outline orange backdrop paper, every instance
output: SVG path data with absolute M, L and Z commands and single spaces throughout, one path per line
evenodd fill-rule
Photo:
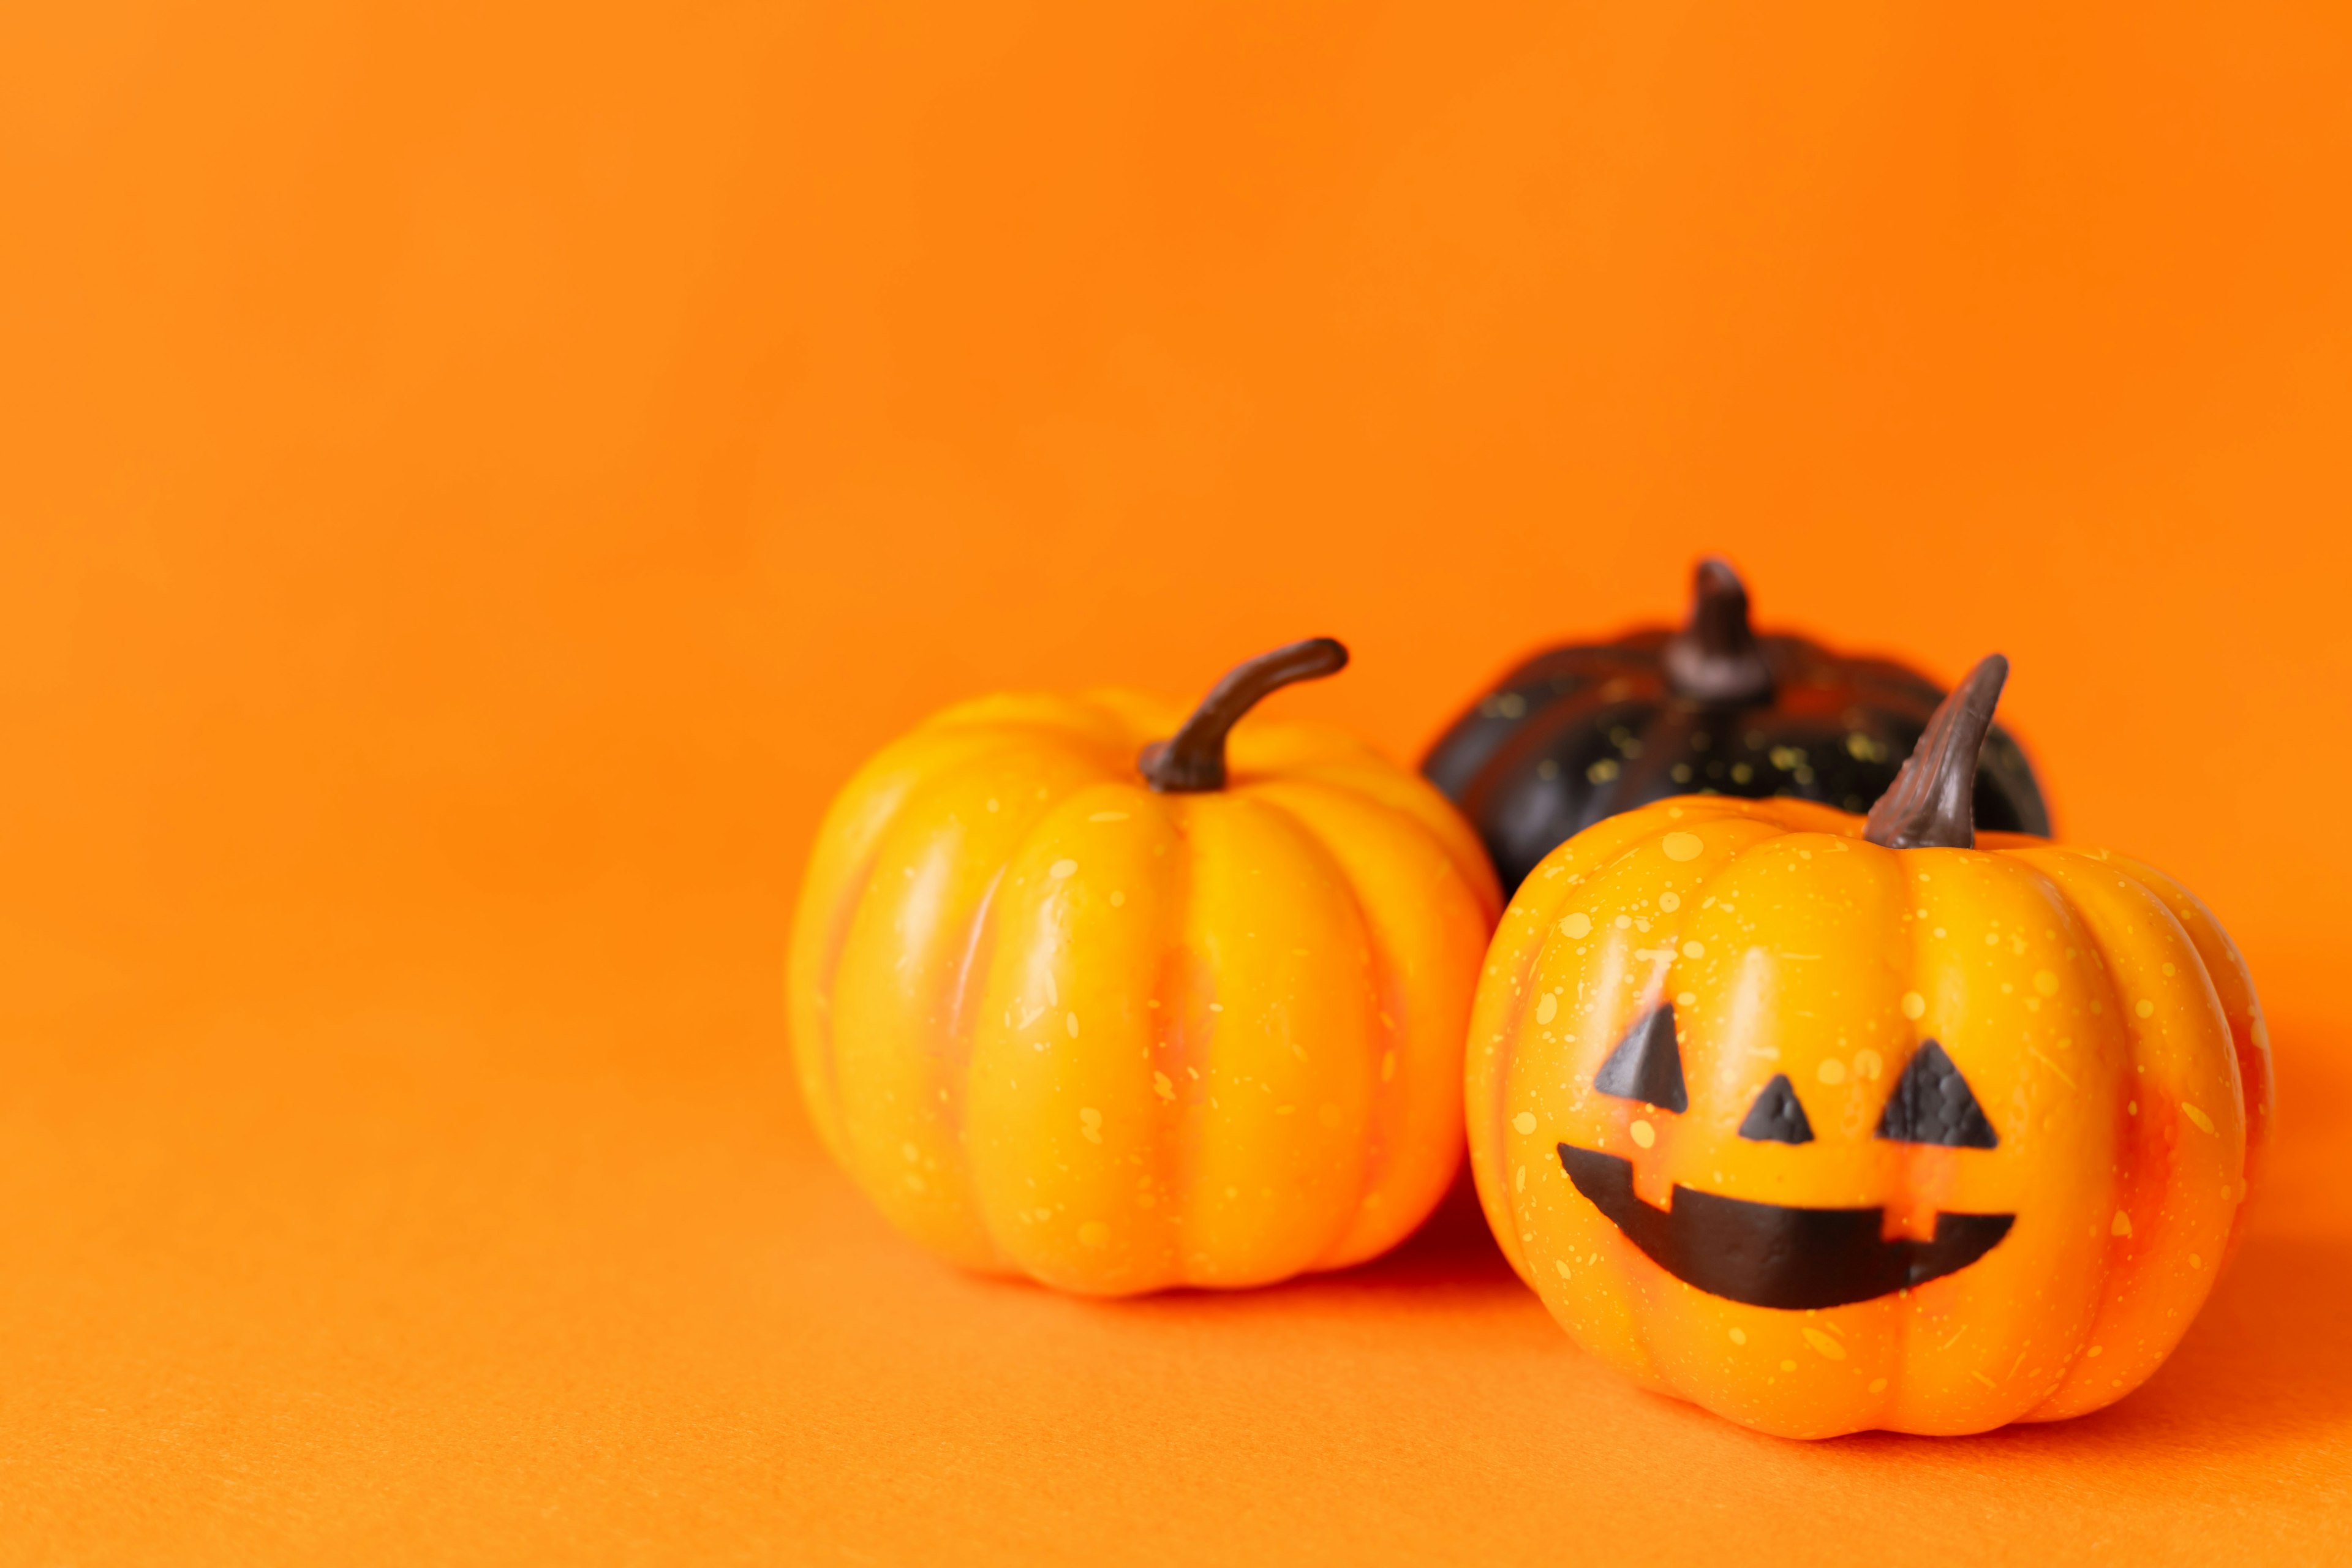
M 0 14 L 0 1563 L 1337 1561 L 2285 1563 L 2352 1560 L 2352 1039 L 2342 981 L 2352 844 L 2328 795 L 2352 779 L 2352 16 L 2341 5 L 1023 4 L 84 3 Z M 1279 706 L 1352 723 L 1409 759 L 1486 677 L 1538 640 L 1672 615 L 1700 549 L 1738 560 L 1765 619 L 1903 653 L 1948 679 L 1989 648 L 2016 662 L 2006 713 L 2044 771 L 2064 835 L 2133 848 L 2199 889 L 2242 942 L 2275 1022 L 2284 1138 L 2245 1252 L 2171 1365 L 2109 1413 L 1969 1441 L 1774 1442 L 1627 1389 L 1574 1352 L 1457 1204 L 1390 1261 L 1265 1292 L 1097 1305 L 952 1274 L 897 1241 L 814 1152 L 784 1066 L 780 973 L 787 909 L 819 811 L 859 758 L 936 705 L 990 688 L 1122 681 L 1193 693 L 1242 654 L 1310 632 L 1345 637 L 1357 664 Z

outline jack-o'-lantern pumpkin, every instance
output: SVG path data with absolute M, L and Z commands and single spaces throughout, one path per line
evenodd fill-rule
M 2118 1400 L 2157 1369 L 2197 1313 L 2232 1241 L 2270 1122 L 2272 1085 L 2265 1026 L 2246 969 L 2210 910 L 2170 878 L 2125 856 L 1971 830 L 1969 777 L 2007 668 L 1997 657 L 1983 663 L 1937 711 L 1918 749 L 1866 820 L 1811 803 L 1685 796 L 1612 816 L 1557 848 L 1521 886 L 1496 935 L 1473 1020 L 1466 1095 L 1474 1171 L 1489 1221 L 1513 1265 L 1579 1343 L 1634 1379 L 1768 1432 L 1811 1438 L 1873 1427 L 1945 1435 L 2074 1415 Z
M 1602 644 L 1554 647 L 1525 661 L 1452 724 L 1426 755 L 1422 769 L 1469 817 L 1493 858 L 1507 893 L 1557 844 L 1607 816 L 1668 796 L 1692 794 L 1807 799 L 1860 813 L 1882 796 L 1944 693 L 1927 678 L 1889 660 L 1843 656 L 1805 637 L 1753 631 L 1746 587 L 1725 562 L 1708 558 L 1696 567 L 1689 621 L 1680 631 L 1643 628 Z M 1983 828 L 2048 835 L 2050 817 L 2025 753 L 1997 726 L 1989 738 L 1975 784 L 1976 820 Z
M 1128 1294 L 1174 1285 L 1244 1286 L 1363 1261 L 1411 1233 L 1443 1194 L 1461 1159 L 1461 1043 L 1477 972 L 1501 899 L 1475 837 L 1435 789 L 1334 729 L 1242 717 L 1276 687 L 1336 671 L 1348 657 L 1338 642 L 1316 638 L 1241 665 L 1193 712 L 1135 693 L 993 696 L 946 710 L 883 751 L 847 784 L 823 825 L 801 897 L 789 957 L 790 1024 L 805 1103 L 824 1145 L 899 1229 L 957 1263 L 1088 1293 Z

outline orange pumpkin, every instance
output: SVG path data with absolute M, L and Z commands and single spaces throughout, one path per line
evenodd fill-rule
M 1275 687 L 1339 668 L 1346 650 L 1322 638 L 1244 664 L 1193 712 L 1134 693 L 991 697 L 944 711 L 880 753 L 845 787 L 822 827 L 801 898 L 790 955 L 790 1020 L 804 1098 L 824 1143 L 900 1230 L 957 1263 L 1094 1294 L 1124 1294 L 1177 1285 L 1247 1286 L 1372 1258 L 1412 1231 L 1442 1194 L 1461 1157 L 1461 1040 L 1499 894 L 1475 836 L 1434 788 L 1336 730 L 1241 718 Z
M 1971 830 L 1971 777 L 2007 668 L 1996 656 L 1945 702 L 1896 783 L 1866 820 L 1801 801 L 1671 798 L 1601 823 L 1559 847 L 1526 880 L 1503 919 L 1479 992 L 1466 1069 L 1473 1166 L 1488 1218 L 1514 1266 L 1580 1344 L 1641 1383 L 1770 1433 L 1813 1438 L 1873 1427 L 1944 1435 L 2080 1415 L 2121 1398 L 2160 1365 L 2199 1310 L 2232 1241 L 2272 1117 L 2268 1039 L 2246 968 L 2209 910 L 2163 873 L 2121 855 Z

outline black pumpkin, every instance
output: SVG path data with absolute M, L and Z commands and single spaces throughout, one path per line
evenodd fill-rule
M 1609 643 L 1550 647 L 1522 663 L 1449 728 L 1426 755 L 1421 770 L 1471 818 L 1508 892 L 1559 843 L 1603 817 L 1668 795 L 1709 793 L 1748 797 L 1793 796 L 1863 813 L 1890 786 L 1945 693 L 1935 682 L 1893 661 L 1843 656 L 1801 637 L 1753 633 L 1745 587 L 1726 563 L 1709 558 L 1697 565 L 1691 617 L 1683 630 L 1639 629 Z M 2030 764 L 2015 741 L 1996 726 L 1985 744 L 1975 786 L 1975 823 L 1983 829 L 2049 834 L 2049 815 Z

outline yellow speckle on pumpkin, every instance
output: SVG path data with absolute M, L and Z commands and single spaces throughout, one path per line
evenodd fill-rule
M 1558 999 L 1554 994 L 1548 993 L 1540 996 L 1536 1012 L 1537 1022 L 1540 1025 L 1547 1025 L 1552 1022 L 1558 1012 Z
M 1616 916 L 1612 923 L 1617 930 L 1629 930 L 1633 923 L 1632 920 L 1628 915 L 1621 914 Z
M 1801 1328 L 1801 1333 L 1805 1342 L 1820 1354 L 1832 1361 L 1843 1361 L 1847 1352 L 1830 1334 L 1819 1329 L 1808 1326 Z
M 1874 1379 L 1867 1386 L 1867 1391 L 1871 1394 L 1875 1394 L 1884 1392 L 1887 1385 L 1888 1380 L 1883 1376 Z
M 1817 1076 L 1822 1084 L 1834 1086 L 1844 1082 L 1847 1076 L 1847 1068 L 1843 1062 L 1834 1058 L 1828 1058 L 1820 1062 L 1816 1070 Z
M 1555 1259 L 1555 1268 L 1559 1278 L 1565 1280 L 1570 1278 L 1570 1269 L 1569 1264 L 1564 1260 Z
M 2177 968 L 2173 963 L 2168 962 L 2162 965 L 2162 973 L 2168 977 L 2175 976 Z
M 1083 1134 L 1089 1142 L 1097 1143 L 1101 1142 L 1102 1114 L 1098 1110 L 1092 1108 L 1082 1108 L 1078 1113 Z
M 1696 858 L 1704 851 L 1704 842 L 1698 835 L 1686 831 L 1677 830 L 1665 835 L 1661 841 L 1661 849 L 1668 859 L 1677 862 L 1686 862 Z
M 2189 1121 L 2201 1131 L 2210 1135 L 2215 1134 L 2216 1129 L 2210 1118 L 2198 1107 L 2184 1102 L 2181 1107 L 2183 1113 Z
M 1687 959 L 1697 960 L 1704 957 L 1706 950 L 1704 945 L 1700 941 L 1693 940 L 1684 942 L 1682 949 L 1683 956 Z
M 1906 991 L 1900 1000 L 1900 1008 L 1904 1016 L 1909 1019 L 1916 1020 L 1923 1016 L 1926 1010 L 1926 999 L 1916 991 Z
M 1530 1135 L 1535 1131 L 1538 1125 L 1538 1120 L 1532 1112 L 1523 1111 L 1514 1116 L 1512 1123 L 1515 1130 L 1521 1135 Z
M 1563 918 L 1558 924 L 1558 929 L 1562 935 L 1570 939 L 1581 939 L 1589 934 L 1591 929 L 1591 918 L 1583 912 L 1574 912 Z
M 2086 1358 L 2095 1359 L 2103 1353 L 2103 1347 L 2098 1345 L 2093 1345 L 2086 1351 Z
M 2117 1237 L 2129 1237 L 2133 1235 L 2133 1227 L 2127 1213 L 2118 1208 L 2111 1223 L 2111 1234 Z
M 1381 1079 L 1383 1083 L 1393 1081 L 1396 1067 L 1396 1053 L 1392 1048 L 1383 1052 L 1381 1063 Z
M 2144 1018 L 2150 1016 L 2156 1008 L 2152 999 L 2142 998 L 2135 1005 L 2135 1011 L 2137 1016 Z
M 1079 1024 L 1077 1016 L 1074 1010 L 1066 1014 L 1066 1029 L 1068 1036 L 1073 1038 L 1078 1037 L 1079 1032 Z
M 1637 1119 L 1630 1123 L 1629 1132 L 1634 1142 L 1641 1147 L 1646 1149 L 1652 1147 L 1655 1140 L 1655 1131 L 1646 1120 Z
M 1174 1089 L 1172 1080 L 1165 1072 L 1156 1070 L 1153 1074 L 1153 1084 L 1155 1095 L 1163 1100 L 1171 1101 L 1174 1098 Z
M 1865 1047 L 1856 1052 L 1853 1062 L 1853 1072 L 1858 1079 L 1871 1081 L 1879 1080 L 1883 1071 L 1883 1059 L 1877 1051 Z
M 1671 913 L 1678 910 L 1681 902 L 1680 896 L 1670 889 L 1659 895 L 1656 905 L 1662 911 Z
M 2036 971 L 2032 978 L 2032 984 L 2036 991 L 2043 997 L 2053 996 L 2059 988 L 2058 977 L 2049 969 L 2041 969 Z
M 901 1148 L 902 1156 L 910 1163 L 919 1161 L 920 1152 L 917 1145 L 910 1141 L 902 1142 Z
M 1097 1220 L 1083 1222 L 1078 1227 L 1077 1236 L 1082 1244 L 1093 1247 L 1098 1247 L 1106 1245 L 1109 1238 L 1109 1229 L 1106 1223 Z
M 1686 1008 L 1695 1006 L 1698 999 L 1695 992 L 1684 991 L 1676 994 L 1675 1000 L 1676 1005 Z
M 1744 1346 L 1748 1342 L 1748 1337 L 1742 1328 L 1733 1327 L 1728 1331 L 1729 1337 L 1735 1344 Z
M 1125 901 L 1125 896 L 1123 890 L 1115 890 L 1110 893 L 1108 900 L 1112 907 L 1122 907 Z
M 1526 1166 L 1522 1163 L 1515 1169 L 1514 1186 L 1515 1192 L 1524 1194 L 1526 1180 Z
M 1066 858 L 1055 861 L 1049 867 L 1048 875 L 1055 879 L 1066 879 L 1075 874 L 1077 868 L 1076 863 L 1074 859 Z
M 2190 1253 L 2189 1257 L 2189 1262 L 2192 1270 L 2200 1270 L 2202 1266 L 2201 1256 L 2196 1253 Z
M 1794 1373 L 1797 1369 L 1797 1363 L 1792 1359 L 1783 1359 L 1780 1364 L 1780 1370 L 1784 1373 Z

